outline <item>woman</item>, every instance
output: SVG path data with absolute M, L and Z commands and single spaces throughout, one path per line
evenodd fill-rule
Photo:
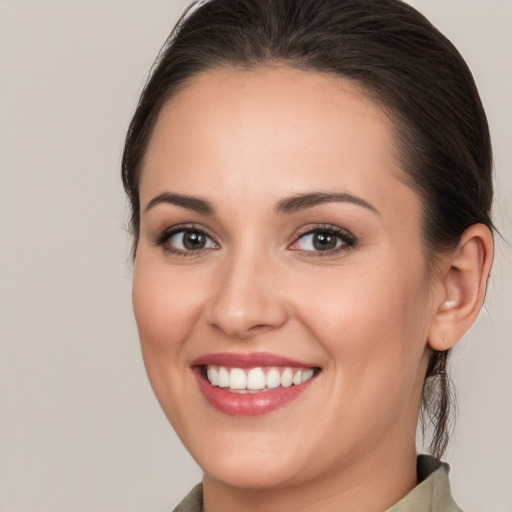
M 450 395 L 447 362 L 449 351 L 474 322 L 482 304 L 493 255 L 491 149 L 486 119 L 472 76 L 457 50 L 419 12 L 397 0 L 213 0 L 194 5 L 178 24 L 160 56 L 140 100 L 127 137 L 123 161 L 123 181 L 131 202 L 135 260 L 133 302 L 147 373 L 158 400 L 178 435 L 205 473 L 203 481 L 176 510 L 180 511 L 325 510 L 348 511 L 459 510 L 450 495 L 446 466 L 440 462 L 449 437 Z M 420 408 L 433 423 L 432 456 L 416 456 L 415 436 Z

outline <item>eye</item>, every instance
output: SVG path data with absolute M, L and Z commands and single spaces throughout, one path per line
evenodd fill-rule
M 194 227 L 175 227 L 162 233 L 155 241 L 156 245 L 160 245 L 164 247 L 167 252 L 183 255 L 187 255 L 193 252 L 199 252 L 204 250 L 217 248 L 216 244 L 210 236 L 206 234 L 204 230 Z
M 352 247 L 355 243 L 354 237 L 347 232 L 338 228 L 330 227 L 321 227 L 310 230 L 300 236 L 292 245 L 289 249 L 306 252 L 325 253 L 335 252 Z

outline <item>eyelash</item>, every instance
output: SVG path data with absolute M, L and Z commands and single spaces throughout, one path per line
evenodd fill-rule
M 332 225 L 317 225 L 316 227 L 310 228 L 299 234 L 291 246 L 295 245 L 302 239 L 309 235 L 316 234 L 324 234 L 337 237 L 341 241 L 340 245 L 332 249 L 321 251 L 319 250 L 315 251 L 296 249 L 292 249 L 308 257 L 326 257 L 331 256 L 340 252 L 347 251 L 355 246 L 357 241 L 355 237 L 352 234 L 345 230 Z
M 331 256 L 340 252 L 349 250 L 355 246 L 357 241 L 355 237 L 347 231 L 332 225 L 319 225 L 301 232 L 296 238 L 294 242 L 288 247 L 295 245 L 302 239 L 309 235 L 320 233 L 336 237 L 341 241 L 340 245 L 334 248 L 323 251 L 317 250 L 290 249 L 301 253 L 307 257 L 324 257 Z M 188 232 L 196 233 L 206 237 L 217 246 L 218 246 L 213 237 L 203 227 L 192 224 L 187 225 L 181 225 L 166 229 L 158 235 L 154 241 L 154 244 L 163 248 L 166 253 L 182 257 L 197 257 L 203 255 L 213 249 L 212 247 L 203 248 L 196 250 L 187 250 L 177 249 L 168 243 L 171 238 L 180 233 L 184 234 Z
M 207 248 L 195 250 L 182 250 L 174 247 L 167 242 L 175 235 L 182 233 L 184 234 L 188 232 L 196 233 L 204 236 L 213 242 L 217 245 L 213 238 L 203 227 L 193 224 L 184 225 L 175 226 L 166 229 L 158 235 L 154 241 L 155 245 L 162 247 L 166 253 L 182 257 L 197 257 L 205 254 L 205 251 L 211 250 L 211 248 Z

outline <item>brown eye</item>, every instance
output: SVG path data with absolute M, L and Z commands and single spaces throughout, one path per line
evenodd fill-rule
M 194 252 L 217 247 L 214 242 L 207 234 L 200 230 L 196 229 L 185 229 L 181 228 L 168 235 L 166 235 L 159 240 L 158 244 L 167 246 L 169 250 L 183 253 Z
M 316 250 L 321 251 L 331 250 L 337 247 L 338 239 L 336 235 L 329 233 L 322 232 L 318 232 L 313 234 L 312 243 L 313 246 Z
M 187 231 L 182 235 L 182 242 L 185 249 L 190 250 L 195 250 L 202 249 L 206 246 L 207 238 L 203 233 L 195 231 Z
M 322 253 L 333 253 L 353 247 L 356 242 L 355 238 L 348 232 L 334 226 L 330 227 L 320 227 L 309 231 L 299 236 L 295 242 L 289 248 L 313 255 L 319 255 Z

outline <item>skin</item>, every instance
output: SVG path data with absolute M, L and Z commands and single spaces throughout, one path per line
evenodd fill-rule
M 393 128 L 383 111 L 348 80 L 278 66 L 249 71 L 222 69 L 199 74 L 163 108 L 151 138 L 140 183 L 141 221 L 133 284 L 133 303 L 146 369 L 155 394 L 178 435 L 203 470 L 206 512 L 264 510 L 379 511 L 392 506 L 416 485 L 415 429 L 431 340 L 452 339 L 453 311 L 472 290 L 461 287 L 460 273 L 452 277 L 453 257 L 442 259 L 434 275 L 429 274 L 421 232 L 421 204 L 418 195 L 406 185 L 395 147 Z M 206 402 L 191 371 L 191 361 L 202 355 L 215 352 L 253 353 L 267 352 L 302 360 L 322 369 L 301 397 L 276 411 L 257 417 L 234 417 L 221 413 Z M 204 229 L 210 237 L 206 249 L 177 255 L 167 250 L 182 239 L 178 235 L 161 246 L 155 242 L 166 228 L 191 223 Z M 330 202 L 291 213 L 276 213 L 275 206 L 286 197 L 313 192 L 350 194 L 367 202 L 373 209 L 349 202 Z M 356 242 L 335 252 L 316 252 L 302 233 L 326 224 L 348 231 Z M 151 200 L 163 193 L 179 193 L 209 201 L 216 208 L 213 215 L 162 202 L 146 209 Z M 468 236 L 467 261 L 482 260 L 481 235 Z M 478 274 L 478 281 L 485 288 L 486 275 Z M 482 259 L 488 268 L 490 248 Z M 480 305 L 480 287 L 473 310 Z

